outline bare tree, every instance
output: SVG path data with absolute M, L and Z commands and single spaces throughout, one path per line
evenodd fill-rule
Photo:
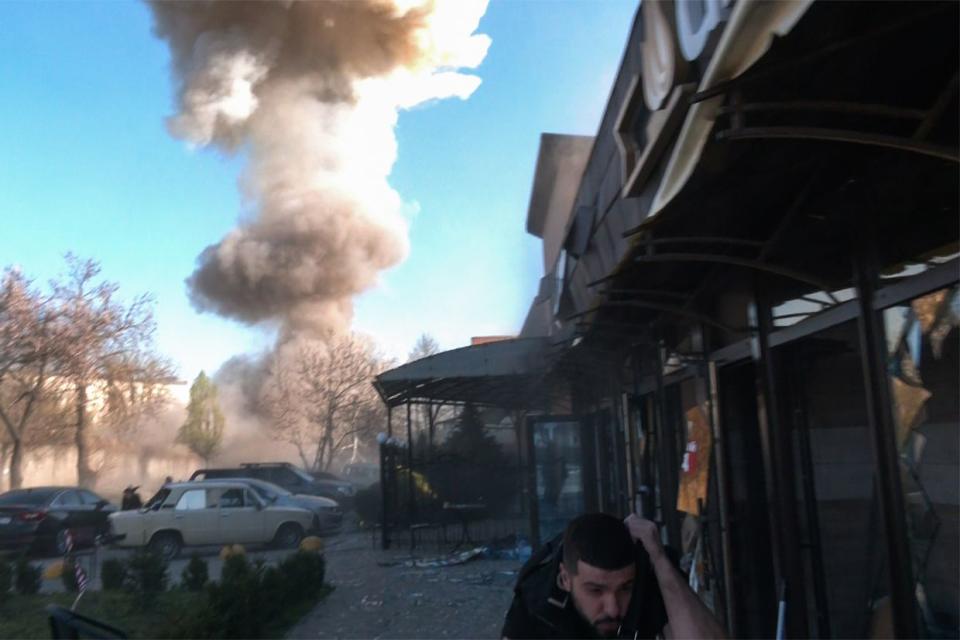
M 54 285 L 54 293 L 65 338 L 57 354 L 57 374 L 73 389 L 74 439 L 77 452 L 78 483 L 83 486 L 93 486 L 97 471 L 92 465 L 92 455 L 98 444 L 92 437 L 91 427 L 99 409 L 105 425 L 129 427 L 142 412 L 163 404 L 165 384 L 173 379 L 171 366 L 154 352 L 153 337 L 155 328 L 151 297 L 142 294 L 126 305 L 117 298 L 117 284 L 99 280 L 100 268 L 99 263 L 67 255 L 68 274 L 65 281 Z M 93 396 L 106 400 L 100 407 L 92 406 Z M 124 434 L 107 432 L 105 440 Z
M 431 454 L 435 450 L 436 428 L 438 423 L 443 419 L 451 419 L 453 414 L 451 408 L 440 402 L 435 402 L 418 405 L 416 413 L 418 428 L 422 434 L 426 429 L 428 450 Z M 408 355 L 408 363 L 439 353 L 440 349 L 438 342 L 429 334 L 423 333 L 418 339 L 413 348 Z
M 438 342 L 429 334 L 423 332 L 418 339 L 413 348 L 408 355 L 408 363 L 439 353 L 440 350 Z
M 4 426 L 3 461 L 9 457 L 10 488 L 20 487 L 23 481 L 22 468 L 24 452 L 30 438 L 38 408 L 42 405 L 49 386 L 53 367 L 62 336 L 57 312 L 51 298 L 42 296 L 18 269 L 7 268 L 0 286 L 0 420 Z
M 278 437 L 296 447 L 305 467 L 311 470 L 326 470 L 338 452 L 355 443 L 355 439 L 371 439 L 380 427 L 382 418 L 378 413 L 380 404 L 371 383 L 383 365 L 368 342 L 354 335 L 332 336 L 325 342 L 301 342 L 282 350 L 275 356 L 263 395 L 263 404 L 271 418 L 272 429 Z

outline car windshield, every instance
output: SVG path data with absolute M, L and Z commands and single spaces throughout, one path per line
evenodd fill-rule
M 287 496 L 292 495 L 292 493 L 280 486 L 270 482 L 259 480 L 254 481 L 250 481 L 250 485 L 256 490 L 259 495 L 273 499 L 283 496 Z
M 39 506 L 47 503 L 59 490 L 36 490 L 16 490 L 0 495 L 0 505 L 14 505 Z
M 142 508 L 148 510 L 158 508 L 165 500 L 170 493 L 169 488 L 161 488 Z
M 235 479 L 245 483 L 260 497 L 266 501 L 270 502 L 278 500 L 281 497 L 292 495 L 290 492 L 275 484 L 267 481 L 239 477 Z
M 315 479 L 304 471 L 296 467 L 290 467 L 291 470 L 299 477 L 306 482 L 311 482 Z

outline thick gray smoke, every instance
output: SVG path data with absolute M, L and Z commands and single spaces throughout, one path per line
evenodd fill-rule
M 240 184 L 253 213 L 225 237 L 203 251 L 187 283 L 194 306 L 248 323 L 274 322 L 281 327 L 281 339 L 318 337 L 349 327 L 353 296 L 375 284 L 379 272 L 401 261 L 407 253 L 407 231 L 399 196 L 386 181 L 397 155 L 394 131 L 398 111 L 432 99 L 470 96 L 480 79 L 456 71 L 479 66 L 490 43 L 486 36 L 474 34 L 487 1 L 371 0 L 254 2 L 209 1 L 151 2 L 156 34 L 170 45 L 178 98 L 177 112 L 168 122 L 170 133 L 194 145 L 245 154 L 249 161 Z

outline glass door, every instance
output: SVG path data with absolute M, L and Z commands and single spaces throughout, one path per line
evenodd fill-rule
M 561 533 L 569 520 L 584 512 L 584 469 L 580 422 L 572 418 L 538 418 L 530 421 L 529 439 L 532 455 L 532 472 L 529 476 L 534 485 L 531 492 L 532 502 L 531 515 L 535 520 L 535 544 L 546 542 Z

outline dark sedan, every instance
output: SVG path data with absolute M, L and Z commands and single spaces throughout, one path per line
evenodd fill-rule
M 87 489 L 68 487 L 35 487 L 9 491 L 0 495 L 0 551 L 19 551 L 67 553 L 68 530 L 76 547 L 94 545 L 96 536 L 108 532 L 108 515 L 117 509 L 107 501 Z

